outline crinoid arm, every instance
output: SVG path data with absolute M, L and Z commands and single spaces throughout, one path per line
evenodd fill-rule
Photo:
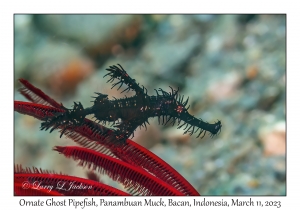
M 59 127 L 63 128 L 63 129 L 60 136 L 61 137 L 68 127 L 69 128 L 73 128 L 76 126 L 82 125 L 84 121 L 84 119 L 87 114 L 86 110 L 85 110 L 80 102 L 77 104 L 75 101 L 74 104 L 73 109 L 65 109 L 66 111 L 64 112 L 55 114 L 53 117 L 47 117 L 43 119 L 45 121 L 41 123 L 41 130 L 47 130 L 51 127 L 50 133 L 55 129 Z
M 119 63 L 116 67 L 116 65 L 111 66 L 107 69 L 105 70 L 110 71 L 104 77 L 108 76 L 112 77 L 106 82 L 111 82 L 111 84 L 114 80 L 115 79 L 119 80 L 119 81 L 113 84 L 112 87 L 118 86 L 118 91 L 124 83 L 125 84 L 128 86 L 125 90 L 121 91 L 123 92 L 132 90 L 136 92 L 136 95 L 141 95 L 146 94 L 147 96 L 147 89 L 143 87 L 142 88 L 136 83 L 135 79 L 132 79 L 123 68 Z

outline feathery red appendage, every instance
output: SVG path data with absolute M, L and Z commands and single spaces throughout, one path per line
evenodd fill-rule
M 113 131 L 92 121 L 88 119 L 85 119 L 83 124 L 84 125 L 75 127 L 73 130 L 69 129 L 68 128 L 66 133 L 64 133 L 66 137 L 71 139 L 80 145 L 94 150 L 111 156 L 118 157 L 118 154 L 114 154 L 111 150 L 111 145 L 108 145 L 106 141 L 105 142 L 105 138 L 113 133 Z
M 135 142 L 131 140 L 127 139 L 126 144 L 120 148 L 118 148 L 119 156 L 121 156 L 123 160 L 125 160 L 130 163 L 134 163 L 144 168 L 159 178 L 175 188 L 179 191 L 186 195 L 193 196 L 198 196 L 200 195 L 192 185 L 188 181 L 166 162 L 150 151 Z
M 80 160 L 79 165 L 85 166 L 90 169 L 94 170 L 98 170 L 100 173 L 105 174 L 112 178 L 114 180 L 119 182 L 123 184 L 126 190 L 128 188 L 135 191 L 141 195 L 163 195 L 167 196 L 184 195 L 177 190 L 146 171 L 142 168 L 131 165 L 120 160 L 101 153 L 96 152 L 93 150 L 81 147 L 73 146 L 62 147 L 57 145 L 54 150 L 65 155 L 67 158 L 71 157 L 75 160 Z
M 47 95 L 42 91 L 34 86 L 26 80 L 21 78 L 20 77 L 19 82 L 24 86 L 19 89 L 20 93 L 30 101 L 34 102 L 34 103 L 46 105 L 51 106 L 58 108 L 62 107 L 62 104 L 60 104 L 53 99 Z
M 34 167 L 32 168 L 23 168 L 19 165 L 15 165 L 14 183 L 24 184 L 28 184 L 29 188 L 36 188 L 40 184 L 44 186 L 52 186 L 54 190 L 64 195 L 68 195 L 97 196 L 128 196 L 131 195 L 127 193 L 102 183 L 87 179 L 77 177 L 73 176 L 64 175 L 53 172 L 48 171 L 39 169 Z
M 14 101 L 14 110 L 22 114 L 24 114 L 32 116 L 40 120 L 41 120 L 46 117 L 53 116 L 55 115 L 53 114 L 60 112 L 64 112 L 64 110 L 57 108 L 39 104 L 32 103 L 30 102 Z

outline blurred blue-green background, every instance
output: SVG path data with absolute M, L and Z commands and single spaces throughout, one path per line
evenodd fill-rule
M 80 101 L 84 107 L 89 107 L 95 92 L 101 92 L 117 98 L 124 97 L 120 92 L 126 88 L 124 84 L 121 90 L 111 89 L 111 85 L 104 76 L 108 65 L 121 64 L 132 78 L 147 88 L 150 95 L 155 95 L 154 89 L 160 88 L 169 91 L 169 86 L 180 89 L 180 94 L 189 96 L 190 114 L 209 122 L 221 120 L 223 126 L 220 135 L 212 138 L 207 135 L 202 139 L 183 134 L 183 130 L 175 127 L 159 125 L 157 119 L 151 119 L 147 131 L 138 129 L 133 140 L 146 147 L 170 164 L 190 182 L 201 195 L 286 195 L 286 15 L 160 15 L 14 15 L 14 50 L 15 100 L 27 101 L 17 90 L 20 86 L 16 79 L 24 78 L 70 109 L 73 101 Z M 86 177 L 86 170 L 76 166 L 75 162 L 51 150 L 54 145 L 75 145 L 72 141 L 63 137 L 60 140 L 58 131 L 51 133 L 39 130 L 40 120 L 14 112 L 15 127 L 14 132 L 15 138 L 14 145 L 15 163 L 27 166 L 35 166 L 77 176 Z M 101 181 L 121 189 L 122 186 L 101 175 Z

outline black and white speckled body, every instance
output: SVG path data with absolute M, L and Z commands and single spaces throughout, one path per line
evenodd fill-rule
M 81 125 L 86 115 L 94 114 L 94 117 L 100 122 L 104 123 L 109 122 L 113 122 L 115 126 L 114 136 L 116 140 L 123 142 L 131 135 L 138 126 L 146 126 L 147 122 L 149 125 L 148 119 L 152 117 L 157 117 L 162 124 L 166 124 L 171 121 L 174 125 L 176 120 L 178 120 L 178 128 L 185 126 L 185 133 L 189 132 L 191 135 L 201 129 L 197 137 L 198 137 L 204 132 L 203 137 L 206 132 L 210 132 L 212 136 L 217 134 L 221 129 L 222 126 L 220 121 L 213 124 L 210 124 L 194 117 L 189 114 L 186 107 L 188 99 L 184 102 L 182 97 L 178 94 L 178 90 L 173 90 L 171 87 L 171 92 L 166 92 L 160 89 L 156 90 L 157 96 L 151 96 L 147 95 L 147 91 L 144 87 L 142 88 L 129 76 L 123 68 L 120 66 L 112 66 L 108 69 L 109 73 L 105 76 L 109 75 L 111 77 L 108 81 L 112 82 L 116 79 L 120 80 L 112 85 L 114 86 L 119 85 L 119 89 L 124 83 L 128 86 L 123 92 L 133 90 L 136 94 L 135 96 L 126 98 L 109 100 L 107 95 L 99 93 L 95 93 L 99 96 L 95 97 L 93 106 L 85 109 L 81 104 L 74 103 L 73 109 L 66 109 L 66 112 L 45 120 L 42 124 L 41 128 L 46 130 L 52 127 L 51 132 L 55 128 L 62 125 L 66 128 L 69 127 Z M 179 126 L 182 121 L 184 123 Z

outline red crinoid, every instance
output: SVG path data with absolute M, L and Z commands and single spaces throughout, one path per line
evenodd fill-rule
M 98 181 L 60 174 L 45 170 L 34 168 L 24 168 L 20 165 L 15 165 L 14 180 L 14 189 L 15 195 L 82 195 L 86 196 L 93 195 L 150 195 L 171 196 L 180 195 L 199 196 L 199 194 L 190 183 L 168 164 L 150 151 L 129 139 L 123 144 L 111 144 L 103 140 L 113 132 L 113 131 L 86 118 L 83 124 L 72 129 L 68 128 L 64 133 L 66 137 L 71 139 L 81 146 L 57 146 L 52 149 L 67 157 L 79 162 L 79 165 L 106 174 L 114 180 L 122 183 L 129 193 L 127 193 L 104 184 Z M 57 113 L 65 111 L 62 104 L 60 104 L 24 79 L 19 79 L 20 83 L 24 86 L 20 89 L 20 93 L 32 102 L 14 101 L 14 110 L 20 113 L 32 116 L 40 120 Z M 31 187 L 41 182 L 47 186 L 56 186 L 55 189 L 38 189 L 38 186 L 31 188 L 24 186 L 24 183 Z M 58 187 L 60 183 L 69 183 L 66 185 Z M 61 133 L 63 128 L 57 127 Z

